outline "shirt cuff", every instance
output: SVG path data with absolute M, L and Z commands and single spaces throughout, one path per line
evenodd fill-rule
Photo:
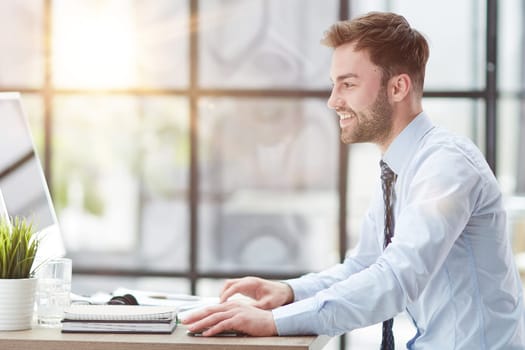
M 272 311 L 277 331 L 280 336 L 294 335 L 298 335 L 321 334 L 321 325 L 319 321 L 317 302 L 315 298 L 309 298 L 277 308 Z
M 288 284 L 291 288 L 293 292 L 294 296 L 294 302 L 298 301 L 311 297 L 310 293 L 308 293 L 308 289 L 306 288 L 304 283 L 302 283 L 301 278 L 297 278 L 293 279 L 289 279 L 282 282 Z

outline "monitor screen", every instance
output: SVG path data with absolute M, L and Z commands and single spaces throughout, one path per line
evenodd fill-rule
M 41 238 L 41 243 L 37 257 L 37 262 L 50 258 L 64 255 L 65 251 L 56 216 L 42 168 L 37 154 L 34 145 L 27 120 L 21 104 L 20 93 L 0 93 L 0 215 L 12 217 L 21 216 L 30 219 Z

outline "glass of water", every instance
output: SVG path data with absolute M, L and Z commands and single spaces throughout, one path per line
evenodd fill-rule
M 72 271 L 72 263 L 71 259 L 65 258 L 56 258 L 46 262 L 40 267 L 36 273 L 38 281 L 36 296 L 36 306 L 37 322 L 40 326 L 53 328 L 61 326 L 61 321 L 64 315 L 64 311 L 70 304 L 70 298 Z

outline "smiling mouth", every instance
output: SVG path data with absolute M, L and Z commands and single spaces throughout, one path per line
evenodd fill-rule
M 342 129 L 343 129 L 350 126 L 354 121 L 352 120 L 356 118 L 356 116 L 354 113 L 347 111 L 344 112 L 342 112 L 338 113 L 339 117 L 340 117 L 339 124 L 341 128 Z
M 346 112 L 342 113 L 338 113 L 338 114 L 340 118 L 340 120 L 344 120 L 349 119 L 354 117 L 354 114 L 349 112 Z

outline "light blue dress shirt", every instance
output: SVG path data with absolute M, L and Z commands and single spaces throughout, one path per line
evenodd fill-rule
M 391 245 L 383 250 L 383 230 L 384 210 L 379 178 L 371 206 L 362 224 L 359 244 L 346 258 L 343 263 L 321 272 L 286 281 L 292 287 L 295 297 L 294 303 L 272 310 L 279 335 L 308 334 L 337 335 L 386 320 L 406 310 L 417 329 L 417 334 L 407 345 L 407 349 L 525 349 L 525 316 L 521 284 L 506 230 L 506 217 L 498 184 L 480 151 L 468 139 L 454 135 L 433 125 L 423 112 L 409 124 L 388 148 L 382 158 L 398 176 L 395 186 L 396 200 L 394 209 L 395 229 Z

